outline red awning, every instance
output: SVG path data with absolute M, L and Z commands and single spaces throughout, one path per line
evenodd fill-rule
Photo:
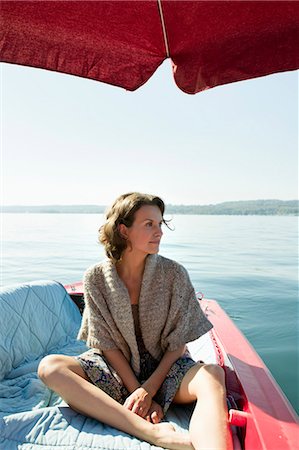
M 186 93 L 195 93 L 215 86 L 283 71 L 299 69 L 299 1 L 195 1 L 157 0 L 139 1 L 1 1 L 0 61 L 47 69 L 93 79 L 125 88 L 132 91 L 144 84 L 167 57 L 172 59 L 175 82 Z

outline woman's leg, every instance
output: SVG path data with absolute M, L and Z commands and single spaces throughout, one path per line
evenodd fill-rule
M 38 369 L 38 374 L 41 379 L 48 387 L 56 392 L 75 410 L 85 415 L 96 419 L 100 421 L 155 445 L 172 449 L 190 450 L 192 447 L 188 435 L 175 432 L 173 428 L 170 424 L 159 424 L 155 425 L 145 420 L 124 407 L 94 385 L 90 383 L 79 363 L 74 358 L 61 355 L 49 355 L 42 360 Z
M 189 403 L 196 400 L 196 405 L 190 421 L 190 436 L 192 444 L 196 450 L 232 450 L 233 446 L 230 433 L 228 427 L 226 400 L 225 377 L 223 369 L 217 365 L 209 364 L 200 364 L 198 363 L 187 372 L 174 399 L 174 403 Z

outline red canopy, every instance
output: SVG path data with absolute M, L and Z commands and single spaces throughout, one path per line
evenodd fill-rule
M 175 81 L 180 89 L 188 93 L 195 93 L 218 85 L 299 68 L 299 1 L 173 1 L 169 0 L 127 1 L 1 1 L 0 61 L 47 69 L 93 79 L 134 91 L 148 80 L 165 58 L 170 57 L 172 61 Z

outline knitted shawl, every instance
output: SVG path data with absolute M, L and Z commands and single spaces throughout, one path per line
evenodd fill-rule
M 167 350 L 174 351 L 180 346 L 196 339 L 211 329 L 212 325 L 202 311 L 185 268 L 176 262 L 156 254 L 147 256 L 141 287 L 139 302 L 139 316 L 140 326 L 145 347 L 153 357 L 159 361 Z M 86 271 L 84 278 L 84 291 L 85 307 L 78 339 L 86 340 L 88 346 L 103 351 L 111 349 L 120 349 L 130 364 L 136 375 L 140 374 L 140 358 L 135 333 L 134 322 L 128 290 L 118 275 L 115 265 L 108 259 L 93 266 Z

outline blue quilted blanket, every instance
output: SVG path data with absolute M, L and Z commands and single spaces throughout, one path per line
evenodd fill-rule
M 0 300 L 0 450 L 72 450 L 105 449 L 121 450 L 130 448 L 148 450 L 152 446 L 128 435 L 75 412 L 41 382 L 37 375 L 37 368 L 40 360 L 46 355 L 52 353 L 75 355 L 85 351 L 85 343 L 75 340 L 81 321 L 81 317 L 78 309 L 61 284 L 49 281 L 41 281 L 2 289 Z M 169 411 L 167 419 L 183 430 L 187 428 L 190 412 L 187 408 L 176 408 Z

